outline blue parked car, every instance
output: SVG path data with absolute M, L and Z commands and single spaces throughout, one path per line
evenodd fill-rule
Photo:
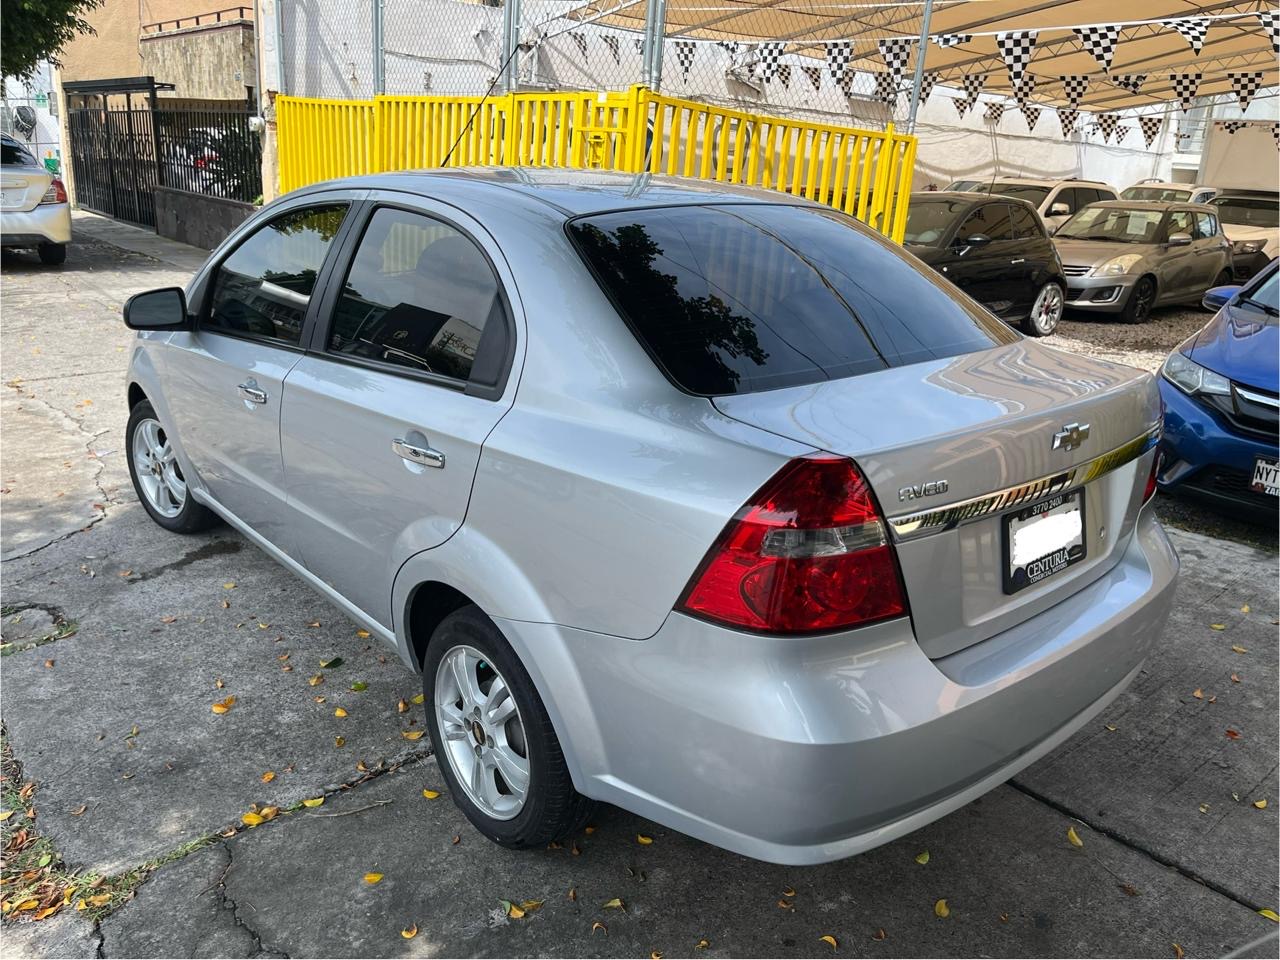
M 1202 299 L 1206 309 L 1219 308 L 1212 321 L 1174 351 L 1163 365 L 1159 384 L 1164 410 L 1163 460 L 1157 477 L 1160 490 L 1190 493 L 1209 500 L 1230 513 L 1274 523 L 1280 498 L 1280 453 L 1277 440 L 1280 382 L 1280 326 L 1278 261 L 1274 259 L 1244 286 L 1233 285 L 1211 288 Z

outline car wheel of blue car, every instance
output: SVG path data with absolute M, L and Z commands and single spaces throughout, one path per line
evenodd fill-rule
M 438 765 L 456 804 L 479 831 L 498 844 L 512 848 L 536 848 L 566 837 L 584 823 L 594 804 L 575 790 L 556 732 L 529 675 L 495 624 L 475 606 L 467 606 L 447 616 L 433 633 L 422 669 L 427 721 Z

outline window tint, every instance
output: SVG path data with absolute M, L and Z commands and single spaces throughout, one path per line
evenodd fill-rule
M 5 140 L 0 142 L 0 164 L 5 165 L 39 166 L 34 156 L 16 142 Z
M 495 383 L 505 331 L 498 281 L 484 254 L 473 241 L 449 225 L 426 216 L 386 207 L 375 212 L 360 242 L 338 302 L 328 340 L 328 351 L 377 361 L 464 381 Z M 473 378 L 477 354 L 491 343 L 490 363 Z
M 984 234 L 994 241 L 1012 239 L 1012 226 L 1010 222 L 1007 205 L 1003 203 L 988 203 L 972 211 L 963 222 L 956 234 L 957 240 L 962 241 L 976 234 Z
M 975 192 L 982 192 L 1024 199 L 1035 205 L 1039 206 L 1049 193 L 1049 187 L 1001 182 L 986 182 L 975 188 Z
M 1038 216 L 1034 211 L 1026 207 L 1011 204 L 1009 208 L 1012 219 L 1014 234 L 1017 239 L 1024 239 L 1043 238 L 1045 235 Z
M 588 264 L 635 334 L 670 378 L 684 390 L 703 395 L 746 393 L 851 376 L 915 362 L 967 353 L 1016 340 L 1016 335 L 989 314 L 956 295 L 948 283 L 930 271 L 916 269 L 899 248 L 835 211 L 777 205 L 733 205 L 645 209 L 593 216 L 571 222 L 570 233 Z
M 956 200 L 921 200 L 913 199 L 910 204 L 903 243 L 936 246 L 940 244 L 959 212 L 967 208 L 970 201 Z
M 1051 204 L 1064 203 L 1068 209 L 1068 214 L 1074 214 L 1079 208 L 1081 204 L 1077 195 L 1077 191 L 1073 188 L 1062 188 L 1053 198 Z
M 295 346 L 299 345 L 309 300 L 327 251 L 342 222 L 347 209 L 345 204 L 300 209 L 284 214 L 249 236 L 217 269 L 206 328 L 264 338 Z
M 1217 228 L 1215 219 L 1212 214 L 1197 212 L 1195 218 L 1197 232 L 1196 236 L 1200 238 L 1209 238 L 1214 236 L 1217 232 Z

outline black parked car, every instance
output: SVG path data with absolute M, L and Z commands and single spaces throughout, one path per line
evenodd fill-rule
M 1032 337 L 1052 334 L 1063 314 L 1065 280 L 1059 256 L 1034 206 L 1025 200 L 960 192 L 921 192 L 911 196 L 904 242 L 907 249 L 1005 321 L 1018 324 Z

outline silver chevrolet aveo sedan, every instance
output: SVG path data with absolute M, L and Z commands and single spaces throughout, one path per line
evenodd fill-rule
M 942 816 L 1004 781 L 1090 723 L 1136 676 L 1166 622 L 1178 561 L 1150 508 L 1161 406 L 1150 374 L 1054 350 L 1020 336 L 886 239 L 833 210 L 772 192 L 615 174 L 493 169 L 361 177 L 304 188 L 268 206 L 227 239 L 187 286 L 136 295 L 124 311 L 137 336 L 128 380 L 130 467 L 144 508 L 165 529 L 190 533 L 222 518 L 395 649 L 423 677 L 428 729 L 452 796 L 481 833 L 508 847 L 540 847 L 578 828 L 597 799 L 746 855 L 787 864 L 816 864 L 868 850 Z

